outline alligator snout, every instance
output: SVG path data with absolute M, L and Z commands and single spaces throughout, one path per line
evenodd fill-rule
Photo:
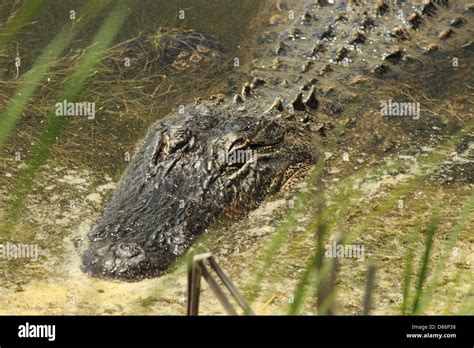
M 110 244 L 94 250 L 89 249 L 84 255 L 83 260 L 84 264 L 88 266 L 88 270 L 92 275 L 103 276 L 113 276 L 117 278 L 135 278 L 137 273 L 140 273 L 149 268 L 149 263 L 144 249 L 136 243 L 119 243 L 115 244 Z

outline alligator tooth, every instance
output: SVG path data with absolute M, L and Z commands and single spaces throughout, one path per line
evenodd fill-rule
M 462 17 L 456 17 L 450 22 L 450 26 L 452 26 L 458 28 L 462 27 L 466 22 L 466 20 Z
M 316 97 L 316 89 L 313 85 L 306 99 L 304 102 L 305 105 L 312 109 L 317 109 L 319 105 L 319 102 Z
M 236 104 L 240 104 L 244 102 L 244 100 L 240 94 L 236 94 L 233 99 L 233 102 Z
M 242 88 L 241 94 L 243 98 L 248 97 L 251 95 L 251 90 L 250 85 L 249 83 L 245 83 L 243 87 Z
M 443 40 L 445 40 L 451 37 L 454 33 L 454 31 L 453 30 L 449 28 L 449 29 L 444 30 L 440 33 L 438 37 Z
M 305 103 L 304 105 L 303 98 L 303 93 L 301 92 L 299 92 L 296 97 L 295 99 L 292 103 L 293 108 L 298 111 L 302 111 L 306 110 Z
M 418 29 L 418 27 L 422 24 L 422 20 L 421 16 L 417 13 L 416 12 L 412 14 L 411 14 L 408 20 L 408 21 L 410 24 L 412 29 Z
M 397 64 L 403 56 L 403 52 L 399 49 L 396 50 L 386 55 L 383 59 L 390 62 L 394 64 Z
M 252 89 L 255 89 L 260 86 L 262 86 L 266 84 L 266 81 L 260 78 L 256 77 L 254 77 L 250 85 L 251 90 Z
M 389 7 L 385 2 L 385 0 L 379 0 L 379 1 L 375 7 L 374 8 L 374 12 L 378 15 L 383 15 L 387 12 Z
M 281 84 L 282 87 L 287 88 L 289 85 L 288 81 L 286 79 L 282 81 Z

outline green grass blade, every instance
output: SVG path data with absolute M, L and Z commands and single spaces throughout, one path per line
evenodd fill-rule
M 422 257 L 418 279 L 415 292 L 412 309 L 412 314 L 417 314 L 419 309 L 419 305 L 422 294 L 423 288 L 426 278 L 429 264 L 429 260 L 435 234 L 438 228 L 439 222 L 439 214 L 436 208 L 433 212 L 427 228 L 427 232 L 425 244 L 425 249 L 424 253 Z
M 59 100 L 65 100 L 72 101 L 77 97 L 87 80 L 93 72 L 96 65 L 115 36 L 123 23 L 128 13 L 127 2 L 121 0 L 110 13 L 105 22 L 94 39 L 94 44 L 83 56 L 79 67 L 70 78 L 69 83 L 62 94 L 60 95 Z M 16 195 L 8 205 L 5 214 L 6 219 L 11 222 L 16 221 L 23 204 L 25 198 L 29 192 L 35 175 L 40 166 L 43 164 L 49 155 L 52 146 L 56 141 L 66 121 L 64 117 L 52 117 L 46 128 L 41 135 L 37 145 L 32 149 L 32 153 L 30 161 L 20 174 L 14 191 Z
M 443 254 L 437 264 L 436 268 L 433 273 L 430 279 L 429 283 L 427 283 L 426 288 L 425 295 L 419 305 L 419 311 L 421 311 L 428 306 L 430 301 L 432 298 L 434 290 L 438 285 L 439 279 L 443 272 L 445 268 L 448 259 L 451 254 L 454 247 L 458 239 L 461 232 L 465 229 L 466 225 L 466 221 L 469 215 L 474 209 L 474 194 L 472 194 L 464 205 L 463 209 L 456 224 L 453 229 L 449 236 L 448 240 L 445 245 L 445 250 L 444 248 Z
M 401 314 L 405 316 L 407 308 L 408 307 L 410 290 L 411 286 L 413 266 L 414 252 L 413 248 L 409 247 L 407 252 L 405 256 L 405 261 L 403 273 L 403 290 L 402 295 Z M 419 233 L 419 227 L 413 230 Z
M 4 28 L 2 28 L 0 36 L 0 47 L 1 47 L 8 43 L 18 30 L 19 30 L 38 13 L 41 8 L 46 4 L 46 0 L 31 0 L 25 2 L 25 3 L 18 13 L 13 16 L 7 23 Z
M 84 8 L 79 11 L 81 13 L 91 12 L 92 14 L 85 16 L 79 23 L 72 22 L 68 24 L 60 31 L 49 45 L 44 50 L 31 70 L 25 73 L 24 80 L 7 107 L 0 116 L 0 152 L 3 151 L 5 143 L 15 127 L 20 117 L 25 106 L 31 99 L 42 78 L 46 75 L 50 67 L 67 47 L 77 33 L 94 18 L 93 14 L 101 9 L 110 1 L 97 1 L 91 0 Z

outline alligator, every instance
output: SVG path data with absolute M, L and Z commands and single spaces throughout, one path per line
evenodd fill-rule
M 93 276 L 131 281 L 162 275 L 213 223 L 226 216 L 244 213 L 256 207 L 269 195 L 278 192 L 292 174 L 302 166 L 314 164 L 320 157 L 321 126 L 318 122 L 318 113 L 323 112 L 337 115 L 350 95 L 346 89 L 364 75 L 379 79 L 401 78 L 404 74 L 424 68 L 424 62 L 443 50 L 457 48 L 472 51 L 472 28 L 469 24 L 473 13 L 473 6 L 446 0 L 434 1 L 305 0 L 296 2 L 295 7 L 279 5 L 279 9 L 295 16 L 290 23 L 274 24 L 275 30 L 261 34 L 256 52 L 256 68 L 238 93 L 230 97 L 219 95 L 210 97 L 208 101 L 199 100 L 182 108 L 151 126 L 141 146 L 126 170 L 113 197 L 90 234 L 90 245 L 83 255 L 83 270 Z M 327 92 L 327 86 L 335 84 L 339 87 L 341 98 L 328 106 L 321 102 L 320 96 Z

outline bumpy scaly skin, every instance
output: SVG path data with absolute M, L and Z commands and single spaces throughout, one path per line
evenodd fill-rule
M 122 179 L 118 189 L 90 236 L 91 244 L 83 258 L 84 270 L 93 275 L 128 280 L 157 276 L 167 269 L 205 229 L 227 212 L 235 210 L 240 211 L 253 208 L 267 195 L 278 190 L 284 182 L 289 169 L 299 164 L 315 162 L 317 156 L 317 109 L 338 110 L 334 105 L 321 105 L 317 97 L 329 85 L 336 85 L 342 97 L 350 82 L 363 73 L 384 77 L 401 77 L 406 73 L 423 67 L 435 50 L 462 48 L 472 52 L 472 29 L 469 25 L 473 10 L 466 5 L 453 5 L 444 0 L 437 4 L 411 5 L 405 2 L 356 0 L 348 1 L 338 0 L 334 6 L 323 0 L 298 2 L 294 10 L 299 15 L 291 26 L 277 28 L 281 33 L 271 33 L 259 40 L 264 42 L 256 52 L 258 57 L 259 77 L 244 85 L 242 92 L 226 103 L 214 97 L 207 103 L 189 106 L 185 110 L 153 125 Z M 226 150 L 228 154 L 238 150 L 256 150 L 257 157 L 245 163 L 234 164 L 223 161 L 219 154 Z

